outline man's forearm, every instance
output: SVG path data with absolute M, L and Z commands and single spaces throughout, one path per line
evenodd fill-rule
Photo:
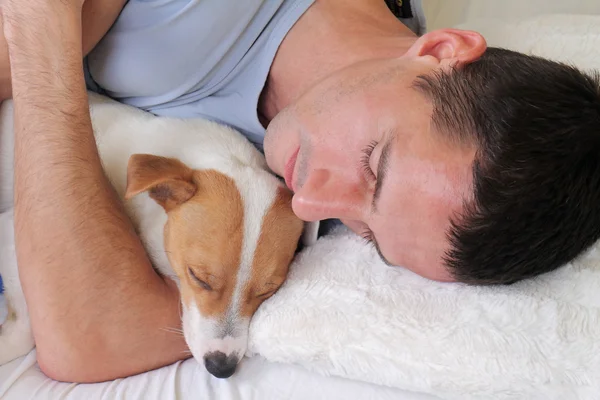
M 179 325 L 177 289 L 153 272 L 142 246 L 102 170 L 91 126 L 82 68 L 81 15 L 58 2 L 50 2 L 35 23 L 5 22 L 5 33 L 8 41 L 15 109 L 15 204 L 17 253 L 21 279 L 29 308 L 40 364 L 54 378 L 64 380 L 97 381 L 135 373 L 160 366 L 183 357 L 185 346 L 182 338 L 164 331 L 160 328 Z M 86 358 L 95 369 L 81 368 Z

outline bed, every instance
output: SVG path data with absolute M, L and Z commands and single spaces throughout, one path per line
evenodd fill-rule
M 213 399 L 232 400 L 284 400 L 342 400 L 355 399 L 404 400 L 437 400 L 437 397 L 336 377 L 327 377 L 292 364 L 269 362 L 258 356 L 245 359 L 239 372 L 227 380 L 217 379 L 207 373 L 203 367 L 191 359 L 136 376 L 104 383 L 92 384 L 73 384 L 61 383 L 50 380 L 40 371 L 35 362 L 35 351 L 26 356 L 0 367 L 0 398 L 4 400 L 51 400 L 114 400 L 118 399 L 135 400 Z
M 41 373 L 35 362 L 35 350 L 27 356 L 0 367 L 0 398 L 8 400 L 43 399 L 238 399 L 435 399 L 595 399 L 600 391 L 600 250 L 599 244 L 565 267 L 542 277 L 506 288 L 470 288 L 459 285 L 429 282 L 401 268 L 392 269 L 382 264 L 373 251 L 345 229 L 340 228 L 304 251 L 292 267 L 288 280 L 277 295 L 262 305 L 253 320 L 248 356 L 240 366 L 238 373 L 228 380 L 216 380 L 192 359 L 136 376 L 105 383 L 80 385 L 52 382 Z M 489 43 L 576 64 L 585 68 L 600 68 L 600 16 L 572 15 L 543 16 L 509 22 L 472 21 L 461 26 L 483 32 Z

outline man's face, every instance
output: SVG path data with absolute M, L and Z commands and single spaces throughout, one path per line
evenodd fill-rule
M 412 86 L 417 76 L 445 67 L 443 54 L 457 54 L 439 46 L 423 47 L 426 37 L 420 39 L 407 54 L 399 58 L 368 61 L 334 73 L 311 88 L 270 122 L 265 140 L 265 152 L 269 166 L 284 178 L 294 193 L 293 210 L 302 220 L 311 221 L 336 218 L 341 220 L 354 231 L 374 240 L 382 257 L 390 264 L 404 266 L 425 277 L 437 280 L 453 280 L 441 261 L 449 246 L 446 235 L 450 226 L 450 218 L 460 212 L 471 191 L 471 169 L 475 149 L 451 144 L 431 124 L 432 104 Z

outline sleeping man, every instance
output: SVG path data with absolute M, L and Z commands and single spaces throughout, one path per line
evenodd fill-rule
M 386 263 L 411 270 L 427 279 L 482 284 L 508 284 L 556 269 L 591 245 L 600 235 L 600 83 L 598 77 L 543 59 L 489 47 L 479 33 L 445 28 L 424 34 L 422 10 L 418 1 L 350 0 L 216 0 L 194 1 L 168 0 L 2 0 L 1 95 L 15 100 L 16 126 L 16 239 L 21 278 L 31 316 L 40 368 L 53 379 L 84 382 L 108 380 L 156 368 L 186 357 L 184 340 L 157 328 L 179 324 L 178 293 L 172 282 L 162 280 L 152 269 L 142 247 L 104 177 L 93 138 L 85 88 L 159 115 L 207 118 L 233 126 L 264 151 L 269 165 L 294 192 L 293 210 L 302 220 L 339 220 L 371 242 Z

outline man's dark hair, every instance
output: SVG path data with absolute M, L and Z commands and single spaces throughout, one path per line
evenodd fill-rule
M 464 212 L 453 220 L 448 235 L 451 246 L 445 257 L 446 266 L 458 281 L 473 284 L 508 284 L 554 270 L 572 260 L 600 238 L 600 77 L 598 73 L 585 73 L 572 66 L 499 48 L 489 48 L 479 60 L 447 71 L 419 77 L 414 85 L 433 102 L 433 126 L 457 143 L 475 145 L 476 153 L 472 169 L 473 183 L 472 199 L 466 201 Z

